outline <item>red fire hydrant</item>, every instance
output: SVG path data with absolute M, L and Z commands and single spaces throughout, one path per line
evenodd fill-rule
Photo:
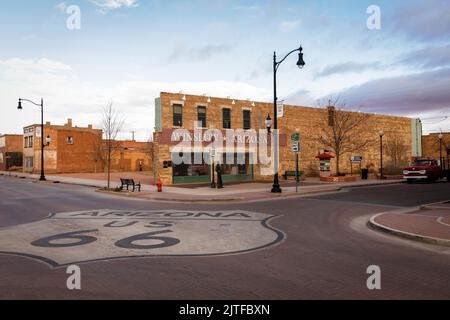
M 162 183 L 161 179 L 158 179 L 156 184 L 157 188 L 157 192 L 162 192 Z

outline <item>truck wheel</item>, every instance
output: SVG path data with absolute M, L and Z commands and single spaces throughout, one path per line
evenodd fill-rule
M 413 180 L 412 182 L 412 179 L 406 179 L 407 184 L 412 184 Z

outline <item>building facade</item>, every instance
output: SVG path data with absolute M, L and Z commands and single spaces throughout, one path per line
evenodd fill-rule
M 22 143 L 23 135 L 18 135 L 6 134 L 0 136 L 0 171 L 17 170 L 22 169 L 23 150 Z
M 423 156 L 438 159 L 440 158 L 441 154 L 444 161 L 448 161 L 450 157 L 450 132 L 443 132 L 441 141 L 438 133 L 433 133 L 428 135 L 424 135 L 422 138 L 423 152 Z
M 48 122 L 44 125 L 44 143 L 48 136 L 51 141 L 49 145 L 44 148 L 44 166 L 46 173 L 67 173 L 104 172 L 107 164 L 107 153 L 106 141 L 102 139 L 102 130 L 98 129 L 94 129 L 92 125 L 88 125 L 88 127 L 81 127 L 73 126 L 71 119 L 68 119 L 67 123 L 63 125 L 53 125 Z M 114 141 L 111 156 L 111 170 L 116 171 L 151 171 L 153 166 L 152 157 L 153 150 L 151 142 L 123 141 Z M 24 127 L 24 134 L 20 139 L 20 148 L 23 149 L 23 171 L 30 173 L 40 173 L 41 145 L 41 126 L 37 124 Z
M 152 142 L 124 141 L 115 141 L 115 147 L 112 153 L 111 166 L 112 170 L 116 171 L 129 172 L 148 171 L 152 171 L 153 167 L 153 163 L 152 159 L 153 153 L 153 146 Z
M 213 161 L 220 163 L 224 181 L 267 181 L 273 179 L 274 161 L 259 161 L 261 145 L 268 147 L 267 156 L 271 159 L 272 150 L 271 135 L 267 133 L 266 120 L 269 114 L 273 120 L 273 104 L 269 103 L 162 92 L 155 100 L 154 167 L 155 178 L 159 178 L 167 185 L 180 183 L 207 182 L 211 181 Z M 329 113 L 327 109 L 288 105 L 280 105 L 278 109 L 279 147 L 279 171 L 280 177 L 287 171 L 295 170 L 295 155 L 291 149 L 291 136 L 299 130 L 301 150 L 299 155 L 300 169 L 307 175 L 317 175 L 320 167 L 318 156 L 327 147 L 319 143 Z M 414 153 L 421 153 L 420 125 L 419 120 L 401 117 L 371 114 L 364 125 L 364 131 L 353 138 L 373 140 L 364 150 L 342 155 L 340 162 L 340 172 L 349 173 L 352 166 L 350 160 L 352 156 L 359 156 L 363 158 L 361 166 L 375 172 L 379 169 L 381 154 L 379 132 L 384 131 L 382 147 L 394 140 L 403 148 L 402 162 L 410 161 Z M 179 146 L 182 140 L 191 145 L 191 150 Z M 330 169 L 334 170 L 337 161 L 332 160 Z M 385 164 L 389 162 L 389 155 L 384 153 Z M 241 135 L 236 136 L 236 132 L 243 132 L 243 140 Z M 235 159 L 234 164 L 230 164 L 230 159 Z M 225 145 L 229 147 L 224 153 Z
M 48 136 L 51 140 L 49 145 L 44 148 L 44 168 L 47 173 L 67 173 L 94 172 L 99 161 L 99 154 L 102 143 L 102 130 L 94 129 L 91 124 L 87 127 L 77 127 L 72 125 L 72 120 L 68 118 L 68 122 L 64 125 L 53 125 L 48 121 L 44 126 L 44 133 L 42 134 L 40 125 L 36 124 L 24 128 L 23 143 L 23 168 L 24 172 L 33 173 L 40 173 L 41 145 L 42 135 L 45 143 Z

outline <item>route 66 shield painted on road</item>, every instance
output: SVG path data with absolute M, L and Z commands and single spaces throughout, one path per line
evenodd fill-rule
M 269 226 L 269 220 L 275 217 L 267 214 L 244 211 L 182 211 L 170 210 L 148 211 L 103 210 L 96 210 L 53 214 L 42 221 L 0 229 L 0 252 L 23 255 L 42 260 L 53 266 L 65 265 L 74 263 L 121 258 L 155 256 L 202 256 L 244 253 L 250 251 L 265 248 L 280 242 L 285 237 L 282 232 Z

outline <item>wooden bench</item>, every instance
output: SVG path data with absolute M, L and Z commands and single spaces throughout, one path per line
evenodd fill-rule
M 296 177 L 296 172 L 294 171 L 285 171 L 285 173 L 283 175 L 284 180 L 287 180 L 289 176 L 290 177 Z M 298 174 L 298 178 L 300 179 L 303 174 L 303 171 L 299 171 Z
M 123 190 L 126 185 L 127 191 L 131 185 L 133 187 L 132 192 L 135 192 L 135 189 L 138 188 L 139 193 L 141 190 L 141 186 L 140 182 L 138 183 L 134 183 L 136 182 L 132 179 L 124 179 L 120 178 L 121 184 L 121 189 Z

